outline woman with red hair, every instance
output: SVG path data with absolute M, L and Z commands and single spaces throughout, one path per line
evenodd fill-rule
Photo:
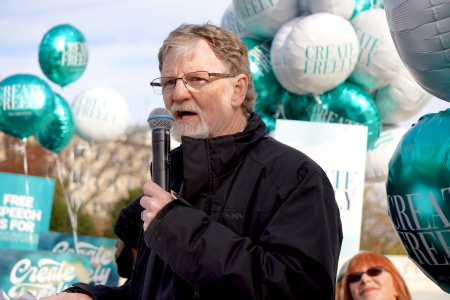
M 405 282 L 398 270 L 388 258 L 375 252 L 363 252 L 354 256 L 349 263 L 344 278 L 344 300 L 411 300 L 411 295 Z

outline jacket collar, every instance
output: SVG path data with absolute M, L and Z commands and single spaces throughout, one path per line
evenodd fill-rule
M 187 137 L 182 137 L 182 142 L 181 146 L 173 151 L 172 164 L 173 169 L 172 174 L 179 174 L 181 170 L 181 162 L 183 173 L 183 190 L 182 195 L 186 200 L 201 193 L 207 193 L 211 192 L 212 180 L 229 172 L 237 166 L 239 162 L 248 150 L 266 135 L 266 127 L 258 114 L 252 113 L 245 129 L 241 132 L 229 135 L 205 139 L 195 139 Z M 177 187 L 181 184 L 179 176 L 178 179 L 173 177 L 173 182 Z

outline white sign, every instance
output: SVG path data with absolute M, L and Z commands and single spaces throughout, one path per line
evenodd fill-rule
M 336 200 L 339 207 L 344 237 L 341 250 L 341 260 L 347 260 L 359 252 L 365 172 L 367 136 L 367 126 L 330 123 L 284 120 L 277 119 L 274 137 L 278 140 L 307 154 L 323 168 L 334 188 Z

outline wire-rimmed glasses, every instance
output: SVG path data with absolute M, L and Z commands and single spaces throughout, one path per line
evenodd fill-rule
M 192 91 L 198 91 L 204 88 L 209 85 L 211 81 L 211 77 L 218 77 L 222 78 L 229 77 L 235 77 L 235 74 L 214 73 L 210 73 L 206 71 L 196 71 L 185 74 L 181 77 L 162 77 L 154 79 L 150 84 L 153 88 L 155 94 L 162 95 L 170 94 L 174 91 L 177 79 L 181 79 L 186 88 Z

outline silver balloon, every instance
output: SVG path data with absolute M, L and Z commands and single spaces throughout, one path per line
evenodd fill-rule
M 403 62 L 416 81 L 427 91 L 431 94 L 443 100 L 450 102 L 450 71 L 449 56 L 450 44 L 448 36 L 450 35 L 450 0 L 433 1 L 413 0 L 387 0 L 385 3 L 385 9 L 390 29 L 391 34 L 398 52 Z

